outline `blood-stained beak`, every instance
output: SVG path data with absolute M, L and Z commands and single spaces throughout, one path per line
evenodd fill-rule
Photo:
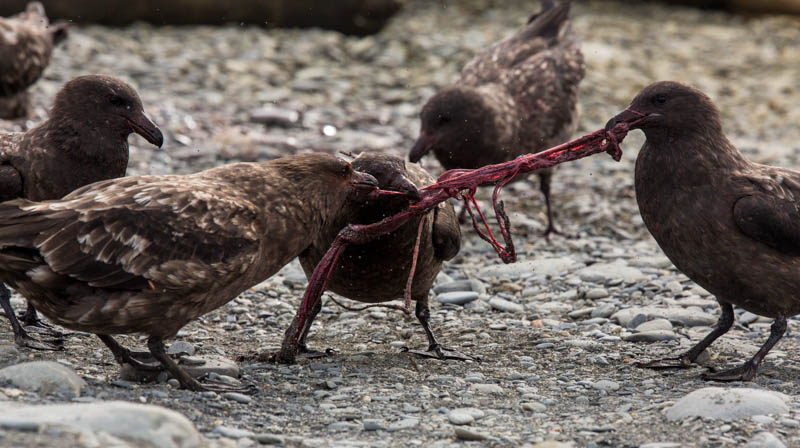
M 426 154 L 430 151 L 435 143 L 435 138 L 425 133 L 421 132 L 417 140 L 410 151 L 409 156 L 409 161 L 413 163 L 417 163 Z
M 365 173 L 354 171 L 350 182 L 351 186 L 358 191 L 370 192 L 378 189 L 379 187 L 378 181 L 372 175 Z
M 656 113 L 644 114 L 629 108 L 627 108 L 608 121 L 605 126 L 605 130 L 609 131 L 618 124 L 623 122 L 630 124 L 630 128 L 633 129 L 641 128 L 645 124 L 657 118 L 661 117 L 661 115 Z
M 164 140 L 163 135 L 159 128 L 142 112 L 132 118 L 128 118 L 128 121 L 134 131 L 150 143 L 160 148 L 162 147 Z
M 402 193 L 409 199 L 412 201 L 417 201 L 420 197 L 419 191 L 415 184 L 409 180 L 406 176 L 398 173 L 393 176 L 387 185 L 383 186 L 382 190 L 392 191 Z

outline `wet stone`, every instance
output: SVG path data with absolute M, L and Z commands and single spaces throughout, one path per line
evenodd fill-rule
M 462 305 L 472 302 L 478 299 L 480 295 L 476 292 L 466 291 L 456 291 L 452 292 L 447 292 L 441 293 L 436 296 L 436 300 L 442 303 Z

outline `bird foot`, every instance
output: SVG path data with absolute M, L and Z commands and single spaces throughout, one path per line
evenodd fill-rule
M 182 387 L 193 391 L 202 392 L 208 391 L 220 393 L 228 393 L 232 392 L 250 395 L 255 394 L 257 390 L 256 386 L 251 384 L 236 385 L 215 381 L 201 382 L 191 378 L 187 378 L 184 382 L 180 380 Z M 205 379 L 204 375 L 201 379 Z
M 300 346 L 298 350 L 297 356 L 301 358 L 312 359 L 322 358 L 330 356 L 335 354 L 335 350 L 331 348 L 327 348 L 323 351 L 313 350 L 306 347 Z
M 165 369 L 162 364 L 155 359 L 150 352 L 144 351 L 129 351 L 126 358 L 122 362 L 129 365 L 136 370 L 144 372 L 157 372 L 164 371 Z
M 50 351 L 59 351 L 64 350 L 64 343 L 63 339 L 38 339 L 31 336 L 23 329 L 19 334 L 15 335 L 15 344 L 20 347 L 24 347 L 37 350 Z
M 551 235 L 557 235 L 566 239 L 575 239 L 579 237 L 576 235 L 560 231 L 555 226 L 549 225 L 545 230 L 542 235 L 545 239 L 549 241 Z
M 50 336 L 54 338 L 63 339 L 64 335 L 61 331 L 39 319 L 27 320 L 24 315 L 20 317 L 20 322 L 22 322 L 26 331 L 33 333 L 37 333 L 46 335 Z
M 454 350 L 437 345 L 429 348 L 427 351 L 403 349 L 403 352 L 414 354 L 421 357 L 443 360 L 472 361 L 479 362 L 482 360 L 478 357 L 470 356 Z
M 739 367 L 719 372 L 714 372 L 713 368 L 707 373 L 705 373 L 701 376 L 702 380 L 723 382 L 746 381 L 750 381 L 754 379 L 756 375 L 757 368 L 758 367 L 749 362 L 748 362 Z
M 639 362 L 635 363 L 636 367 L 659 370 L 664 369 L 684 369 L 692 367 L 694 363 L 686 357 L 680 356 L 682 357 L 665 358 L 648 362 Z

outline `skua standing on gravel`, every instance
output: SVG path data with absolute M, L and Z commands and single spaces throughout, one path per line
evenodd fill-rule
M 167 370 L 185 387 L 192 390 L 235 390 L 227 385 L 203 385 L 186 373 L 164 350 L 163 340 L 174 336 L 186 323 L 223 305 L 248 288 L 268 278 L 310 246 L 312 237 L 339 212 L 349 198 L 377 192 L 377 181 L 372 176 L 354 171 L 349 163 L 328 154 L 310 153 L 259 163 L 232 164 L 189 175 L 141 176 L 109 180 L 88 185 L 56 201 L 37 202 L 19 199 L 0 204 L 0 278 L 16 289 L 50 319 L 68 328 L 97 334 L 114 354 L 116 360 L 142 370 Z M 149 353 L 160 363 L 147 363 L 145 358 L 118 345 L 111 334 L 142 333 L 148 336 Z
M 639 93 L 627 109 L 608 122 L 607 129 L 624 122 L 637 122 L 630 127 L 641 129 L 647 136 L 636 161 L 635 176 L 636 197 L 644 223 L 666 255 L 677 268 L 716 297 L 722 309 L 722 315 L 713 331 L 687 352 L 678 357 L 651 362 L 643 365 L 652 368 L 689 367 L 707 347 L 730 329 L 734 321 L 734 305 L 758 315 L 775 318 L 768 339 L 752 358 L 737 368 L 705 374 L 706 379 L 721 381 L 747 381 L 753 379 L 761 362 L 787 330 L 787 318 L 800 313 L 800 171 L 757 164 L 746 160 L 723 134 L 719 111 L 708 96 L 696 89 L 677 82 L 658 82 L 647 87 Z
M 513 159 L 523 154 L 537 152 L 568 140 L 577 128 L 579 117 L 578 92 L 580 83 L 584 76 L 584 60 L 569 20 L 570 0 L 557 4 L 551 0 L 545 0 L 541 11 L 530 18 L 528 24 L 511 36 L 483 50 L 464 66 L 459 80 L 453 85 L 442 90 L 427 101 L 421 112 L 421 127 L 419 136 L 409 155 L 411 162 L 417 162 L 431 150 L 445 169 L 465 168 L 472 169 Z M 555 232 L 550 197 L 552 169 L 539 170 L 540 186 L 546 205 L 548 222 L 545 235 Z
M 90 183 L 125 176 L 129 157 L 128 136 L 134 131 L 159 148 L 163 143 L 162 133 L 144 113 L 142 103 L 135 89 L 119 79 L 101 75 L 84 75 L 67 82 L 57 94 L 48 120 L 24 133 L 0 133 L 0 201 L 22 198 L 37 201 L 58 199 L 78 188 Z M 20 324 L 9 302 L 9 290 L 0 283 L 0 305 L 11 323 L 17 345 L 41 350 L 57 350 L 63 348 L 61 339 L 38 340 L 31 337 Z M 27 311 L 21 320 L 31 329 L 47 329 L 38 319 L 34 306 L 29 302 Z M 57 332 L 50 330 L 45 332 L 58 336 Z

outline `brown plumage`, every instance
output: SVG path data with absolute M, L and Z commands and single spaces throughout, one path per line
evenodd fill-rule
M 472 169 L 511 160 L 523 154 L 538 152 L 567 140 L 577 128 L 579 113 L 577 98 L 579 82 L 584 78 L 584 61 L 568 19 L 570 0 L 555 6 L 551 1 L 545 1 L 542 11 L 532 17 L 528 24 L 511 36 L 483 50 L 465 65 L 457 82 L 434 95 L 422 108 L 420 134 L 408 157 L 415 163 L 431 150 L 445 169 L 463 168 Z M 547 207 L 548 223 L 546 234 L 554 231 L 549 193 L 552 170 L 538 171 Z
M 145 115 L 139 96 L 131 86 L 116 78 L 100 75 L 88 75 L 78 77 L 66 83 L 56 96 L 49 119 L 38 126 L 24 133 L 0 133 L 0 201 L 22 198 L 38 201 L 57 199 L 82 186 L 98 181 L 125 176 L 129 155 L 127 137 L 134 131 L 159 148 L 164 142 L 160 131 Z M 8 291 L 0 284 L 0 304 L 11 322 L 17 345 L 39 349 L 52 350 L 60 348 L 59 341 L 44 341 L 31 338 L 16 319 L 8 299 Z M 35 326 L 39 322 L 34 308 L 30 304 L 23 320 L 26 324 Z
M 759 363 L 786 331 L 786 318 L 800 313 L 800 171 L 757 164 L 745 159 L 723 134 L 719 111 L 707 96 L 694 88 L 675 82 L 659 82 L 646 87 L 621 114 L 609 121 L 607 129 L 617 123 L 638 120 L 647 138 L 637 158 L 635 174 L 636 196 L 643 221 L 664 252 L 677 268 L 716 297 L 722 308 L 722 315 L 716 327 L 705 339 L 679 358 L 652 362 L 647 367 L 687 367 L 715 340 L 729 330 L 734 320 L 733 305 L 759 315 L 775 318 L 769 338 L 755 356 L 740 367 L 705 376 L 709 379 L 724 381 L 749 380 L 755 376 Z
M 27 5 L 26 11 L 7 18 L 0 17 L 0 119 L 10 119 L 26 117 L 32 112 L 27 90 L 42 74 L 49 64 L 53 48 L 67 36 L 67 25 L 50 26 L 42 4 L 38 2 L 32 2 Z
M 311 245 L 311 237 L 324 228 L 352 195 L 375 190 L 378 183 L 369 175 L 355 172 L 348 162 L 326 154 L 306 154 L 260 163 L 233 164 L 190 175 L 142 176 L 108 180 L 84 187 L 57 201 L 35 202 L 20 199 L 0 204 L 0 279 L 14 287 L 52 321 L 69 328 L 98 334 L 114 353 L 117 360 L 141 367 L 129 352 L 114 342 L 110 334 L 142 333 L 148 336 L 150 352 L 186 387 L 197 391 L 203 387 L 179 368 L 163 351 L 163 339 L 173 337 L 184 324 L 227 303 L 247 288 L 268 278 Z
M 461 233 L 452 205 L 445 201 L 425 216 L 413 218 L 397 230 L 366 244 L 350 246 L 343 253 L 328 282 L 327 289 L 350 299 L 370 303 L 385 302 L 403 297 L 412 262 L 420 220 L 424 219 L 414 279 L 411 290 L 411 298 L 416 301 L 416 315 L 425 330 L 431 352 L 440 359 L 448 357 L 436 340 L 429 327 L 429 291 L 444 261 L 452 258 L 459 252 Z M 375 222 L 404 210 L 417 192 L 417 188 L 432 184 L 436 180 L 419 166 L 389 155 L 363 154 L 352 162 L 356 170 L 370 174 L 376 178 L 381 189 L 406 193 L 410 196 L 383 196 L 364 202 L 349 202 L 326 228 L 315 237 L 312 245 L 299 256 L 300 263 L 309 278 L 339 232 L 347 223 L 366 224 Z M 320 311 L 320 304 L 309 318 L 299 341 L 299 351 L 307 351 L 305 339 L 315 315 Z

